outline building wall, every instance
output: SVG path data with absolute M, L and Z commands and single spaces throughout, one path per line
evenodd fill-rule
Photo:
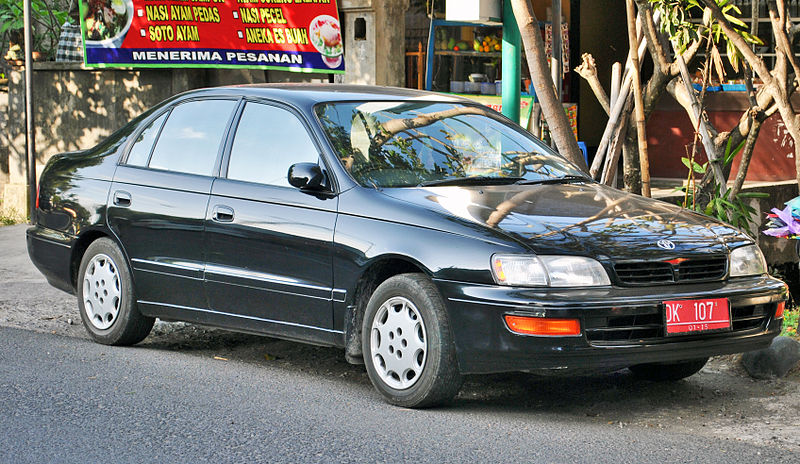
M 77 63 L 48 63 L 34 63 L 34 118 L 36 129 L 37 177 L 49 158 L 57 153 L 91 147 L 146 109 L 171 96 L 190 89 L 203 87 L 268 82 L 329 82 L 328 74 L 302 73 L 283 71 L 212 69 L 105 69 L 85 68 Z M 24 218 L 26 209 L 26 164 L 24 86 L 24 69 L 16 68 L 9 72 L 9 92 L 0 94 L 0 205 L 0 213 Z M 401 45 L 395 55 L 380 51 L 381 57 L 376 59 L 378 48 L 375 36 L 375 13 L 368 8 L 357 13 L 372 18 L 368 25 L 368 47 L 346 44 L 347 69 L 344 80 L 352 83 L 402 85 L 404 77 L 404 53 Z M 382 37 L 382 41 L 402 38 L 402 30 Z M 390 21 L 386 16 L 381 21 Z M 375 63 L 380 64 L 380 73 Z
M 9 151 L 8 144 L 6 141 L 8 131 L 0 130 L 0 208 L 2 208 L 3 200 L 3 190 L 2 186 L 8 183 L 8 174 L 9 170 L 8 161 L 8 155 Z M 8 93 L 0 92 L 0 128 L 6 128 L 8 125 Z
M 202 69 L 90 69 L 74 63 L 36 63 L 34 67 L 34 118 L 36 137 L 37 177 L 49 158 L 57 153 L 91 147 L 146 109 L 171 96 L 184 91 L 199 87 L 267 82 L 328 82 L 328 75 L 256 70 Z M 16 68 L 9 73 L 9 93 L 0 93 L 0 146 L 0 213 L 24 218 L 26 209 L 26 161 L 24 87 L 24 69 Z
M 90 147 L 150 106 L 178 92 L 202 86 L 207 82 L 205 72 L 185 70 L 168 72 L 157 70 L 89 70 L 75 64 L 49 63 L 36 63 L 34 69 L 34 118 L 36 141 L 37 174 L 53 154 Z M 7 151 L 6 181 L 3 186 L 3 209 L 9 214 L 23 215 L 26 210 L 26 168 L 24 70 L 17 68 L 10 72 L 9 90 L 3 146 Z
M 685 178 L 689 172 L 680 159 L 686 156 L 686 147 L 691 145 L 694 138 L 694 129 L 686 111 L 667 93 L 661 100 L 647 123 L 647 134 L 651 176 L 666 178 Z M 761 127 L 747 174 L 747 181 L 782 181 L 795 179 L 794 141 L 788 132 L 779 114 L 776 113 L 766 120 Z M 740 118 L 749 107 L 746 92 L 707 92 L 705 102 L 705 107 L 710 120 L 719 131 L 729 131 L 739 123 Z M 707 160 L 702 144 L 698 144 L 697 161 L 702 164 Z M 736 156 L 732 164 L 731 180 L 737 175 L 740 156 Z M 792 99 L 794 106 L 800 105 L 800 95 L 795 95 Z
M 341 27 L 345 36 L 345 83 L 352 84 L 403 86 L 405 82 L 405 13 L 408 8 L 408 0 L 339 0 Z M 356 20 L 363 20 L 366 25 L 366 35 L 362 38 L 355 38 Z

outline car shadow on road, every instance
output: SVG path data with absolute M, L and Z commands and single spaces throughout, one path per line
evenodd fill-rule
M 733 412 L 742 401 L 766 399 L 780 391 L 780 383 L 751 380 L 726 363 L 713 362 L 700 373 L 682 381 L 661 383 L 639 380 L 629 370 L 578 376 L 548 376 L 525 373 L 512 373 L 466 376 L 464 385 L 456 400 L 444 409 L 545 413 L 564 414 L 617 421 L 656 420 L 659 412 L 672 417 L 682 414 L 698 416 Z M 251 363 L 333 379 L 363 388 L 370 388 L 364 367 L 346 363 L 342 349 L 315 346 L 266 337 L 232 332 L 179 323 L 157 328 L 140 346 L 152 349 L 176 351 L 225 360 Z

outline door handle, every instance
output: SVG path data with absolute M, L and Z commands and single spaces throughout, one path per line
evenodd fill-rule
M 218 205 L 213 208 L 212 219 L 217 222 L 233 222 L 234 218 L 234 210 L 228 206 Z
M 113 197 L 113 201 L 114 205 L 124 207 L 129 207 L 131 204 L 131 194 L 127 192 L 123 191 L 115 191 Z

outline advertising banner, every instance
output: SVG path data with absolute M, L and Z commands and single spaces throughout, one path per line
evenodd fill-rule
M 335 0 L 80 0 L 81 25 L 84 42 L 84 62 L 89 67 L 201 67 L 274 69 L 304 72 L 344 73 L 343 41 Z

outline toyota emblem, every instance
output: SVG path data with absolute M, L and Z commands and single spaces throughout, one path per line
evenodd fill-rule
M 662 239 L 657 242 L 657 246 L 663 249 L 667 250 L 671 250 L 675 249 L 675 243 L 667 239 Z

